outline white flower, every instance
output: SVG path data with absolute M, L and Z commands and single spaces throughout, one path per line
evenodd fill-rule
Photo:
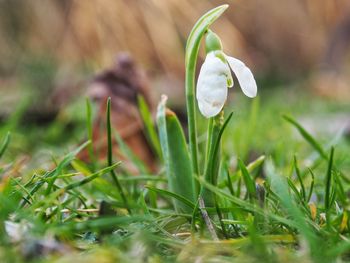
M 200 112 L 206 117 L 209 118 L 217 115 L 222 109 L 227 99 L 228 87 L 234 86 L 233 84 L 230 67 L 235 74 L 242 90 L 245 95 L 251 98 L 255 97 L 257 93 L 257 86 L 253 75 L 250 69 L 241 61 L 235 58 L 226 55 L 221 52 L 213 51 L 208 53 L 200 71 L 197 84 L 197 90 L 196 95 Z M 223 55 L 219 59 L 219 55 Z

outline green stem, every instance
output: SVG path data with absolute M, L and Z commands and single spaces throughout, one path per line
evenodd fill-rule
M 196 115 L 195 106 L 195 76 L 196 64 L 198 56 L 199 47 L 203 36 L 208 29 L 209 26 L 227 9 L 228 5 L 223 5 L 213 9 L 209 11 L 200 18 L 193 28 L 189 36 L 186 46 L 186 79 L 185 83 L 186 93 L 186 101 L 188 121 L 189 143 L 191 158 L 194 174 L 199 175 L 198 156 L 197 133 Z
M 197 133 L 197 128 L 195 108 L 195 97 L 194 93 L 195 85 L 195 73 L 196 63 L 198 52 L 197 53 L 194 60 L 193 58 L 186 67 L 186 102 L 188 121 L 189 143 L 190 152 L 191 154 L 191 159 L 194 173 L 199 176 L 198 156 Z
M 208 124 L 207 143 L 208 142 L 206 145 L 206 152 L 205 159 L 205 163 L 208 163 L 210 151 L 210 148 L 211 144 L 209 142 L 211 141 L 213 130 L 214 118 L 210 118 Z
M 219 167 L 220 161 L 220 132 L 222 128 L 223 124 L 223 110 L 218 115 L 210 119 L 208 126 L 207 154 L 205 170 L 205 180 L 209 183 L 216 186 Z M 211 191 L 206 188 L 202 188 L 201 193 L 206 206 L 215 207 L 215 196 Z

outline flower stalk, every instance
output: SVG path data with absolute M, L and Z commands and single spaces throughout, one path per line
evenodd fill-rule
M 191 160 L 193 171 L 195 175 L 199 175 L 198 155 L 197 132 L 196 116 L 195 103 L 196 105 L 195 96 L 195 74 L 196 66 L 200 44 L 202 38 L 207 31 L 209 27 L 228 7 L 228 5 L 222 5 L 211 10 L 202 16 L 195 25 L 192 30 L 187 41 L 186 48 L 186 77 L 185 75 L 186 102 L 188 121 L 188 129 L 189 145 Z M 198 193 L 199 188 L 198 183 L 196 187 Z
M 198 78 L 196 92 L 196 98 L 198 102 L 198 107 L 203 116 L 209 119 L 208 126 L 208 136 L 204 177 L 207 182 L 213 185 L 217 185 L 217 179 L 219 171 L 220 161 L 221 141 L 221 137 L 223 130 L 223 121 L 224 119 L 223 108 L 226 102 L 228 94 L 228 88 L 233 87 L 233 79 L 231 74 L 231 70 L 235 73 L 241 88 L 244 94 L 249 97 L 255 97 L 257 92 L 257 88 L 255 80 L 251 71 L 244 63 L 237 59 L 227 55 L 223 51 L 221 40 L 215 33 L 208 29 L 206 33 L 205 43 L 206 47 L 206 58 L 201 68 Z M 207 206 L 214 207 L 218 207 L 215 196 L 212 192 L 202 187 L 200 190 L 200 194 Z
M 207 154 L 205 171 L 204 173 L 204 177 L 207 182 L 213 185 L 217 185 L 217 180 L 220 164 L 220 157 L 221 147 L 220 132 L 222 128 L 223 124 L 224 117 L 224 113 L 222 110 L 221 113 L 216 116 L 209 119 L 208 126 Z M 214 194 L 206 188 L 202 187 L 201 190 L 201 195 L 203 199 L 206 206 L 211 207 L 215 206 L 215 198 Z

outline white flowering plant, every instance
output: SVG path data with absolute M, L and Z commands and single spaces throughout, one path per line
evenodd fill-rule
M 173 143 L 175 137 L 168 134 L 175 131 L 168 129 L 172 122 L 176 122 L 176 137 L 184 138 L 182 130 L 175 115 L 168 112 L 165 105 L 166 100 L 164 96 L 158 108 L 158 124 L 162 151 L 167 173 L 170 190 L 180 196 L 185 197 L 198 206 L 206 206 L 210 207 L 217 206 L 213 193 L 197 180 L 202 180 L 206 183 L 216 186 L 219 169 L 221 136 L 232 115 L 230 113 L 225 122 L 223 113 L 228 93 L 228 88 L 233 87 L 234 83 L 231 71 L 234 73 L 244 94 L 252 98 L 257 95 L 257 86 L 251 70 L 241 61 L 224 53 L 221 40 L 209 27 L 223 12 L 227 8 L 226 4 L 210 11 L 201 18 L 194 27 L 187 42 L 186 51 L 186 101 L 189 131 L 189 155 L 186 148 L 186 143 L 184 139 Z M 209 120 L 206 153 L 198 154 L 196 114 L 197 107 L 201 114 Z M 201 38 L 205 38 L 206 58 L 200 70 L 196 86 L 195 75 Z M 193 207 L 184 206 L 182 202 L 175 201 L 175 206 L 179 212 L 193 212 Z M 198 156 L 205 156 L 203 165 L 198 163 Z M 199 166 L 204 167 L 201 172 Z
M 166 96 L 163 96 L 158 108 L 157 117 L 161 150 L 168 182 L 168 190 L 161 190 L 148 187 L 148 189 L 170 196 L 174 201 L 174 206 L 177 213 L 187 215 L 191 223 L 191 235 L 194 240 L 199 229 L 201 234 L 204 224 L 215 241 L 219 241 L 219 235 L 226 238 L 240 232 L 236 224 L 242 217 L 247 226 L 246 230 L 254 237 L 261 229 L 265 229 L 266 223 L 275 220 L 287 228 L 296 228 L 305 240 L 312 256 L 317 261 L 328 258 L 320 256 L 318 244 L 320 240 L 315 233 L 314 223 L 303 216 L 304 210 L 310 211 L 311 220 L 316 221 L 317 208 L 311 201 L 314 185 L 314 177 L 312 171 L 311 183 L 308 194 L 295 156 L 293 167 L 296 171 L 301 190 L 297 189 L 296 183 L 288 178 L 287 182 L 277 173 L 273 163 L 270 159 L 265 162 L 265 155 L 261 156 L 247 166 L 238 158 L 237 163 L 239 170 L 236 174 L 237 189 L 233 189 L 231 176 L 226 172 L 227 179 L 218 183 L 219 173 L 223 173 L 223 159 L 221 155 L 221 139 L 227 125 L 232 118 L 232 112 L 225 119 L 224 110 L 228 95 L 228 89 L 234 86 L 233 72 L 243 93 L 251 99 L 257 96 L 257 85 L 252 72 L 242 61 L 224 53 L 220 37 L 208 28 L 229 6 L 223 5 L 211 10 L 200 18 L 193 28 L 189 36 L 186 47 L 186 100 L 188 124 L 188 148 L 182 128 L 175 114 L 166 108 Z M 327 228 L 331 230 L 331 207 L 334 203 L 334 197 L 331 179 L 334 149 L 332 148 L 329 159 L 322 148 L 296 121 L 285 115 L 286 120 L 295 126 L 306 140 L 328 161 L 328 167 L 323 221 L 327 221 Z M 200 152 L 198 147 L 197 108 L 208 122 L 206 146 L 205 151 Z M 287 210 L 290 218 L 286 218 L 265 212 L 268 197 L 273 199 Z M 201 66 L 197 82 L 196 78 L 196 68 L 200 44 L 205 37 L 206 54 L 204 62 Z M 258 182 L 250 173 L 263 166 L 268 177 L 267 181 Z M 244 184 L 245 197 L 241 200 L 241 178 Z M 228 221 L 234 229 L 230 229 L 225 225 Z M 292 190 L 296 196 L 289 195 Z M 346 229 L 343 223 L 341 229 Z M 225 186 L 229 191 L 224 191 Z M 297 200 L 298 206 L 293 200 Z

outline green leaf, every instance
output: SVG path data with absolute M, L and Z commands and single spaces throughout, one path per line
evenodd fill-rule
M 137 98 L 138 100 L 138 106 L 139 110 L 145 129 L 145 135 L 153 150 L 157 155 L 159 159 L 162 159 L 162 154 L 158 137 L 155 127 L 153 123 L 152 115 L 146 102 L 144 98 L 140 95 L 139 94 Z
M 190 208 L 191 213 L 195 207 L 195 204 L 188 199 L 184 197 L 173 192 L 157 188 L 150 186 L 146 186 L 144 187 L 148 189 L 151 191 L 158 193 L 158 194 L 171 197 L 175 199 L 183 204 L 184 204 Z
M 48 185 L 46 190 L 45 193 L 47 196 L 51 191 L 52 187 L 54 184 L 56 180 L 61 173 L 63 169 L 71 163 L 75 158 L 78 153 L 84 148 L 92 142 L 88 141 L 79 147 L 75 150 L 67 154 L 63 159 L 57 166 L 56 169 L 45 174 L 44 179 L 48 179 Z M 33 193 L 32 191 L 36 192 L 41 186 L 44 182 L 45 181 L 39 181 L 33 188 L 31 192 L 32 195 Z
M 307 169 L 309 170 L 311 177 L 311 181 L 309 193 L 307 198 L 306 200 L 307 204 L 310 200 L 311 199 L 314 187 L 315 177 L 313 171 L 309 168 Z
M 120 162 L 119 162 L 112 165 L 101 170 L 90 175 L 79 181 L 75 182 L 72 183 L 64 187 L 65 191 L 70 190 L 88 183 L 95 179 L 96 178 L 108 173 L 112 170 L 115 169 L 116 166 L 120 165 Z
M 117 229 L 119 225 L 129 225 L 132 223 L 138 222 L 143 223 L 152 221 L 152 218 L 146 215 L 144 216 L 128 216 L 118 217 L 114 216 L 94 218 L 92 219 L 80 222 L 71 221 L 63 224 L 60 224 L 55 227 L 53 227 L 53 231 L 60 232 L 60 233 L 65 232 L 68 234 L 72 233 L 72 231 L 100 231 L 108 229 Z
M 298 165 L 297 158 L 298 157 L 294 156 L 294 165 L 295 171 L 301 187 L 301 196 L 302 200 L 306 201 L 305 200 L 306 196 L 306 193 L 303 181 L 301 175 Z
M 212 119 L 212 126 L 208 136 L 209 141 L 208 142 L 209 146 L 207 152 L 208 150 L 208 158 L 205 173 L 205 180 L 215 186 L 217 185 L 217 181 L 219 164 L 219 152 L 221 141 L 222 135 L 233 114 L 234 113 L 230 113 L 230 114 L 225 121 L 223 125 L 222 123 L 221 116 L 218 116 Z M 215 205 L 215 199 L 213 194 L 207 189 L 202 187 L 201 194 L 206 206 L 210 207 Z
M 87 176 L 91 175 L 92 173 L 89 168 L 83 161 L 76 159 L 72 161 L 71 164 L 74 169 L 84 175 Z
M 91 162 L 95 163 L 96 161 L 95 155 L 93 147 L 93 124 L 92 115 L 91 104 L 89 98 L 86 98 L 86 123 L 88 134 L 88 138 L 91 142 L 92 143 L 88 145 L 88 149 L 89 157 Z
M 194 202 L 195 198 L 194 182 L 192 168 L 190 159 L 183 131 L 179 122 L 175 114 L 169 110 L 166 110 L 166 96 L 162 96 L 162 99 L 158 106 L 157 119 L 160 140 L 166 172 L 168 180 L 168 186 L 170 191 L 191 201 Z M 184 204 L 175 200 L 174 204 L 177 212 L 184 212 L 191 213 L 192 211 L 188 206 L 184 206 Z
M 263 164 L 266 158 L 266 156 L 262 155 L 255 160 L 248 164 L 246 167 L 249 173 L 251 173 L 253 172 Z M 231 181 L 232 181 L 234 177 L 241 178 L 242 174 L 242 171 L 240 170 L 234 175 L 230 176 Z M 221 188 L 222 188 L 226 186 L 229 183 L 228 180 L 224 180 L 217 185 Z
M 309 142 L 313 147 L 323 158 L 327 160 L 327 155 L 322 146 L 314 139 L 312 135 L 305 130 L 298 122 L 291 117 L 286 115 L 283 115 L 283 118 L 297 128 L 297 129 L 305 140 Z
M 328 166 L 325 183 L 325 203 L 324 203 L 326 214 L 327 223 L 328 227 L 330 223 L 330 218 L 329 211 L 332 204 L 331 200 L 332 200 L 331 196 L 332 180 L 332 169 L 333 163 L 334 149 L 332 146 L 329 159 Z
M 190 63 L 191 58 L 196 57 L 197 57 L 198 52 L 201 39 L 206 32 L 209 27 L 216 19 L 220 17 L 223 12 L 228 8 L 228 4 L 225 4 L 212 9 L 202 16 L 197 22 L 194 26 L 188 38 L 186 46 L 186 64 Z
M 238 159 L 238 163 L 241 171 L 242 173 L 243 179 L 246 186 L 250 201 L 253 202 L 256 198 L 256 189 L 254 180 L 253 180 L 248 171 L 242 160 Z
M 107 130 L 107 141 L 108 151 L 107 156 L 108 160 L 108 166 L 112 166 L 112 153 L 113 155 L 112 147 L 113 143 L 112 140 L 112 136 L 111 117 L 111 98 L 109 97 L 107 101 L 107 112 L 106 116 Z M 109 171 L 114 182 L 115 183 L 121 197 L 129 213 L 131 213 L 131 211 L 128 205 L 127 199 L 122 187 L 113 169 Z
M 2 157 L 8 146 L 9 145 L 11 136 L 10 137 L 10 132 L 8 132 L 5 137 L 0 147 L 0 158 Z
M 137 156 L 134 153 L 129 147 L 123 140 L 119 134 L 116 130 L 113 130 L 115 138 L 118 144 L 120 152 L 129 160 L 133 163 L 132 164 L 136 166 L 140 174 L 145 174 L 149 173 L 148 169 L 142 160 Z

